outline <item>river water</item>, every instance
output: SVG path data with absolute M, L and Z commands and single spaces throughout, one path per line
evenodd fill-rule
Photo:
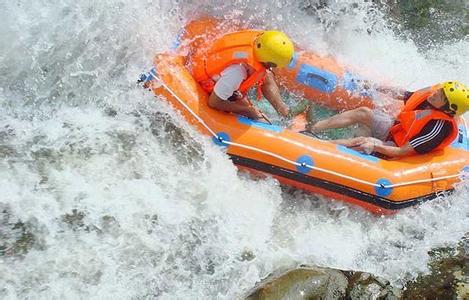
M 135 84 L 139 74 L 150 69 L 153 54 L 170 48 L 179 29 L 189 19 L 206 13 L 241 20 L 261 27 L 282 29 L 299 43 L 320 53 L 332 55 L 345 64 L 357 67 L 371 78 L 412 89 L 451 79 L 469 83 L 469 41 L 465 39 L 420 50 L 411 40 L 396 32 L 383 13 L 367 1 L 329 1 L 331 5 L 316 12 L 304 9 L 307 3 L 292 1 L 235 1 L 223 5 L 216 1 L 152 1 L 102 0 L 12 1 L 0 1 L 0 199 L 0 299 L 27 298 L 90 298 L 233 299 L 241 297 L 261 279 L 278 269 L 308 264 L 370 272 L 384 277 L 399 287 L 421 272 L 428 272 L 429 250 L 443 246 L 453 247 L 468 232 L 469 192 L 467 185 L 460 185 L 454 194 L 387 217 L 374 216 L 354 206 L 282 187 L 274 179 L 256 179 L 238 172 L 224 153 L 183 121 L 172 109 Z

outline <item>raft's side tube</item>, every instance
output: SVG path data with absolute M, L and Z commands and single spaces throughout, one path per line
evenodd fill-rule
M 348 71 L 334 60 L 328 57 L 321 57 L 311 52 L 303 51 L 296 52 L 289 66 L 286 68 L 276 70 L 275 72 L 280 83 L 288 90 L 307 99 L 335 110 L 346 110 L 355 108 L 361 106 L 373 107 L 373 92 L 366 86 L 367 81 L 361 78 L 358 75 Z

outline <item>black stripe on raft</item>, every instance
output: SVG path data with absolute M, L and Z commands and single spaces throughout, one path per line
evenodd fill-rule
M 399 202 L 394 202 L 382 197 L 364 192 L 347 186 L 325 180 L 315 177 L 309 176 L 305 174 L 255 160 L 231 154 L 229 154 L 234 164 L 285 178 L 309 185 L 317 187 L 353 198 L 363 202 L 372 204 L 383 209 L 394 210 L 402 209 L 408 207 L 436 198 L 439 193 L 434 193 L 415 198 L 409 199 Z M 454 190 L 452 189 L 444 192 L 451 192 Z

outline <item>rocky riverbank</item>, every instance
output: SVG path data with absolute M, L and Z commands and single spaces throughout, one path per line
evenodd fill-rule
M 469 299 L 469 267 L 467 263 L 469 256 L 469 234 L 455 248 L 444 248 L 434 249 L 429 253 L 432 258 L 429 264 L 430 273 L 417 276 L 415 280 L 407 282 L 404 287 L 395 287 L 386 279 L 364 272 L 326 268 L 315 266 L 308 266 L 304 265 L 290 270 L 281 270 L 269 276 L 252 290 L 245 300 L 306 299 L 384 299 L 388 300 L 395 299 Z

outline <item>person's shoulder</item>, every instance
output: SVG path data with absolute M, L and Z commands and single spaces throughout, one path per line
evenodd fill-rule
M 451 121 L 447 120 L 442 120 L 443 122 L 443 127 L 442 129 L 445 133 L 449 134 L 453 128 L 453 125 Z
M 221 73 L 223 75 L 239 75 L 246 76 L 247 72 L 247 70 L 245 66 L 242 65 L 244 64 L 232 64 L 225 68 Z
M 443 133 L 451 129 L 452 127 L 452 125 L 450 121 L 449 120 L 439 119 L 433 119 L 429 121 L 428 122 L 425 127 L 430 129 L 431 127 L 439 132 L 443 132 Z
M 437 119 L 433 119 L 428 122 L 422 129 L 419 133 L 414 136 L 409 142 L 416 152 L 422 154 L 427 153 L 438 147 L 441 143 L 451 132 L 452 124 L 447 120 Z
M 242 65 L 238 64 L 234 64 L 227 67 L 221 72 L 220 73 L 220 77 L 219 81 L 228 82 L 230 82 L 234 84 L 239 86 L 240 83 L 247 78 L 247 71 Z

